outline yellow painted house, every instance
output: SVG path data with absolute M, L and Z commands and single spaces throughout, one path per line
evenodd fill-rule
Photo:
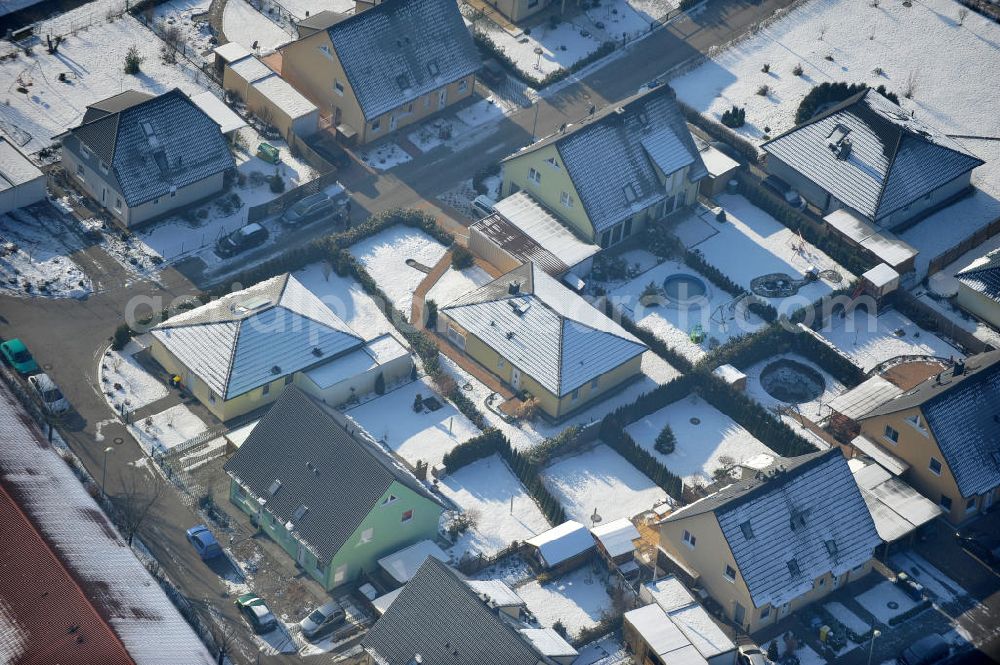
M 381 138 L 398 129 L 420 121 L 471 95 L 481 59 L 455 2 L 448 0 L 386 0 L 365 11 L 348 16 L 324 12 L 311 21 L 307 19 L 305 36 L 282 48 L 282 76 L 319 108 L 321 117 L 329 120 L 343 140 L 362 144 Z
M 904 479 L 918 491 L 941 507 L 949 521 L 957 525 L 987 510 L 1000 500 L 1000 350 L 970 357 L 859 418 L 862 436 L 908 465 L 903 474 Z
M 958 306 L 994 327 L 1000 329 L 1000 248 L 976 260 L 956 274 L 958 289 L 955 299 Z
M 875 549 L 882 543 L 867 506 L 845 458 L 837 448 L 793 458 L 781 458 L 749 479 L 745 478 L 668 516 L 659 526 L 660 548 L 714 598 L 729 619 L 751 633 L 775 623 L 794 611 L 869 573 Z
M 696 201 L 699 181 L 707 175 L 707 171 L 670 87 L 663 85 L 625 101 L 621 106 L 610 106 L 594 113 L 582 122 L 534 143 L 503 160 L 502 195 L 508 196 L 519 191 L 527 191 L 581 237 L 604 248 L 616 244 L 641 231 L 646 225 Z
M 439 332 L 516 391 L 525 391 L 538 399 L 541 408 L 550 418 L 559 419 L 608 393 L 641 372 L 641 355 L 647 347 L 624 329 L 532 263 L 527 263 L 441 308 L 438 323 Z

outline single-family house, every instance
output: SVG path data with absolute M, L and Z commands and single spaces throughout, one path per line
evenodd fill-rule
M 995 328 L 1000 329 L 1000 248 L 978 258 L 955 275 L 958 285 L 958 291 L 955 297 L 955 303 L 964 310 L 984 321 Z
M 471 95 L 481 59 L 456 4 L 447 0 L 386 0 L 370 9 L 330 23 L 325 29 L 314 31 L 282 48 L 282 76 L 315 104 L 344 141 L 363 144 L 420 121 Z
M 970 188 L 972 170 L 985 163 L 953 139 L 925 124 L 875 90 L 869 88 L 852 96 L 761 145 L 767 156 L 767 171 L 783 179 L 824 215 L 842 208 L 875 226 L 891 229 L 903 225 L 945 205 Z
M 223 466 L 231 478 L 230 501 L 249 515 L 259 529 L 281 546 L 311 577 L 328 589 L 356 580 L 363 573 L 376 571 L 379 559 L 413 543 L 434 538 L 444 506 L 417 479 L 380 448 L 356 430 L 349 431 L 341 417 L 294 386 L 289 386 L 255 427 L 248 438 Z
M 525 541 L 525 546 L 531 560 L 543 570 L 565 571 L 575 567 L 590 557 L 595 547 L 593 537 L 583 525 L 573 520 L 569 520 Z
M 413 367 L 409 352 L 390 334 L 366 341 L 294 277 L 287 272 L 165 320 L 152 330 L 151 356 L 195 396 L 213 414 L 223 421 L 249 413 L 276 400 L 284 386 L 294 384 L 333 407 L 374 391 L 379 375 L 387 385 L 407 377 Z
M 5 138 L 0 137 L 0 215 L 32 204 L 44 199 L 46 195 L 46 178 L 40 169 L 36 166 L 15 146 Z
M 188 207 L 222 191 L 227 173 L 235 170 L 235 161 L 219 124 L 177 88 L 157 96 L 135 91 L 127 91 L 88 106 L 80 124 L 61 135 L 63 166 L 69 178 L 91 198 L 123 225 L 131 227 L 161 216 L 181 207 Z
M 957 525 L 992 507 L 1000 497 L 1000 350 L 969 357 L 860 417 L 861 435 L 870 441 L 872 446 L 885 450 L 906 465 L 902 477 L 923 495 L 940 505 L 949 521 Z
M 538 400 L 541 410 L 552 419 L 559 419 L 615 389 L 641 373 L 641 357 L 647 346 L 533 263 L 527 263 L 442 307 L 438 319 L 438 329 L 454 344 L 517 391 L 525 391 Z
M 646 225 L 696 201 L 699 181 L 708 174 L 670 86 L 662 85 L 648 92 L 631 97 L 618 106 L 609 106 L 595 112 L 581 122 L 531 144 L 503 160 L 502 195 L 507 196 L 525 190 L 586 241 L 607 248 L 643 230 Z
M 562 653 L 568 661 L 577 654 L 565 641 L 556 644 L 557 635 L 538 636 L 521 632 L 515 622 L 495 611 L 454 571 L 444 563 L 432 557 L 426 560 L 360 642 L 369 665 L 401 665 L 454 663 L 464 665 L 551 665 L 559 661 L 546 655 L 545 651 Z
M 801 607 L 870 572 L 874 551 L 882 542 L 846 459 L 837 447 L 795 458 L 779 458 L 765 469 L 748 478 L 744 478 L 671 514 L 660 523 L 660 548 L 668 558 L 680 563 L 683 569 L 693 571 L 699 585 L 721 606 L 725 616 L 751 633 L 776 622 Z

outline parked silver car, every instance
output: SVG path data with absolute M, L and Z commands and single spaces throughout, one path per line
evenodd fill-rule
M 40 373 L 28 377 L 28 383 L 46 411 L 52 414 L 60 414 L 69 411 L 70 406 L 65 397 L 52 379 L 46 373 Z
M 322 637 L 330 633 L 339 625 L 345 621 L 346 614 L 338 602 L 333 600 L 314 610 L 304 619 L 299 624 L 304 638 L 312 640 Z
M 328 219 L 339 220 L 343 214 L 343 209 L 346 202 L 347 196 L 342 186 L 337 184 L 325 191 L 321 191 L 303 198 L 287 209 L 280 219 L 282 223 L 290 226 L 303 224 L 320 219 Z

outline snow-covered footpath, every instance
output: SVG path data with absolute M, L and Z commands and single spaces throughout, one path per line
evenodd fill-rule
M 6 386 L 0 384 L 0 430 L 6 434 L 0 450 L 0 477 L 8 488 L 20 498 L 22 508 L 49 543 L 72 569 L 80 583 L 86 588 L 103 590 L 95 601 L 137 665 L 210 664 L 215 660 L 113 527 L 108 519 L 54 448 L 45 442 L 39 431 L 25 423 L 28 419 Z

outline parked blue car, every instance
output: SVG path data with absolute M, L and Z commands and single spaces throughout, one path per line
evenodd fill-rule
M 196 550 L 202 560 L 209 560 L 222 555 L 222 549 L 214 536 L 204 524 L 192 527 L 185 532 L 188 540 Z

